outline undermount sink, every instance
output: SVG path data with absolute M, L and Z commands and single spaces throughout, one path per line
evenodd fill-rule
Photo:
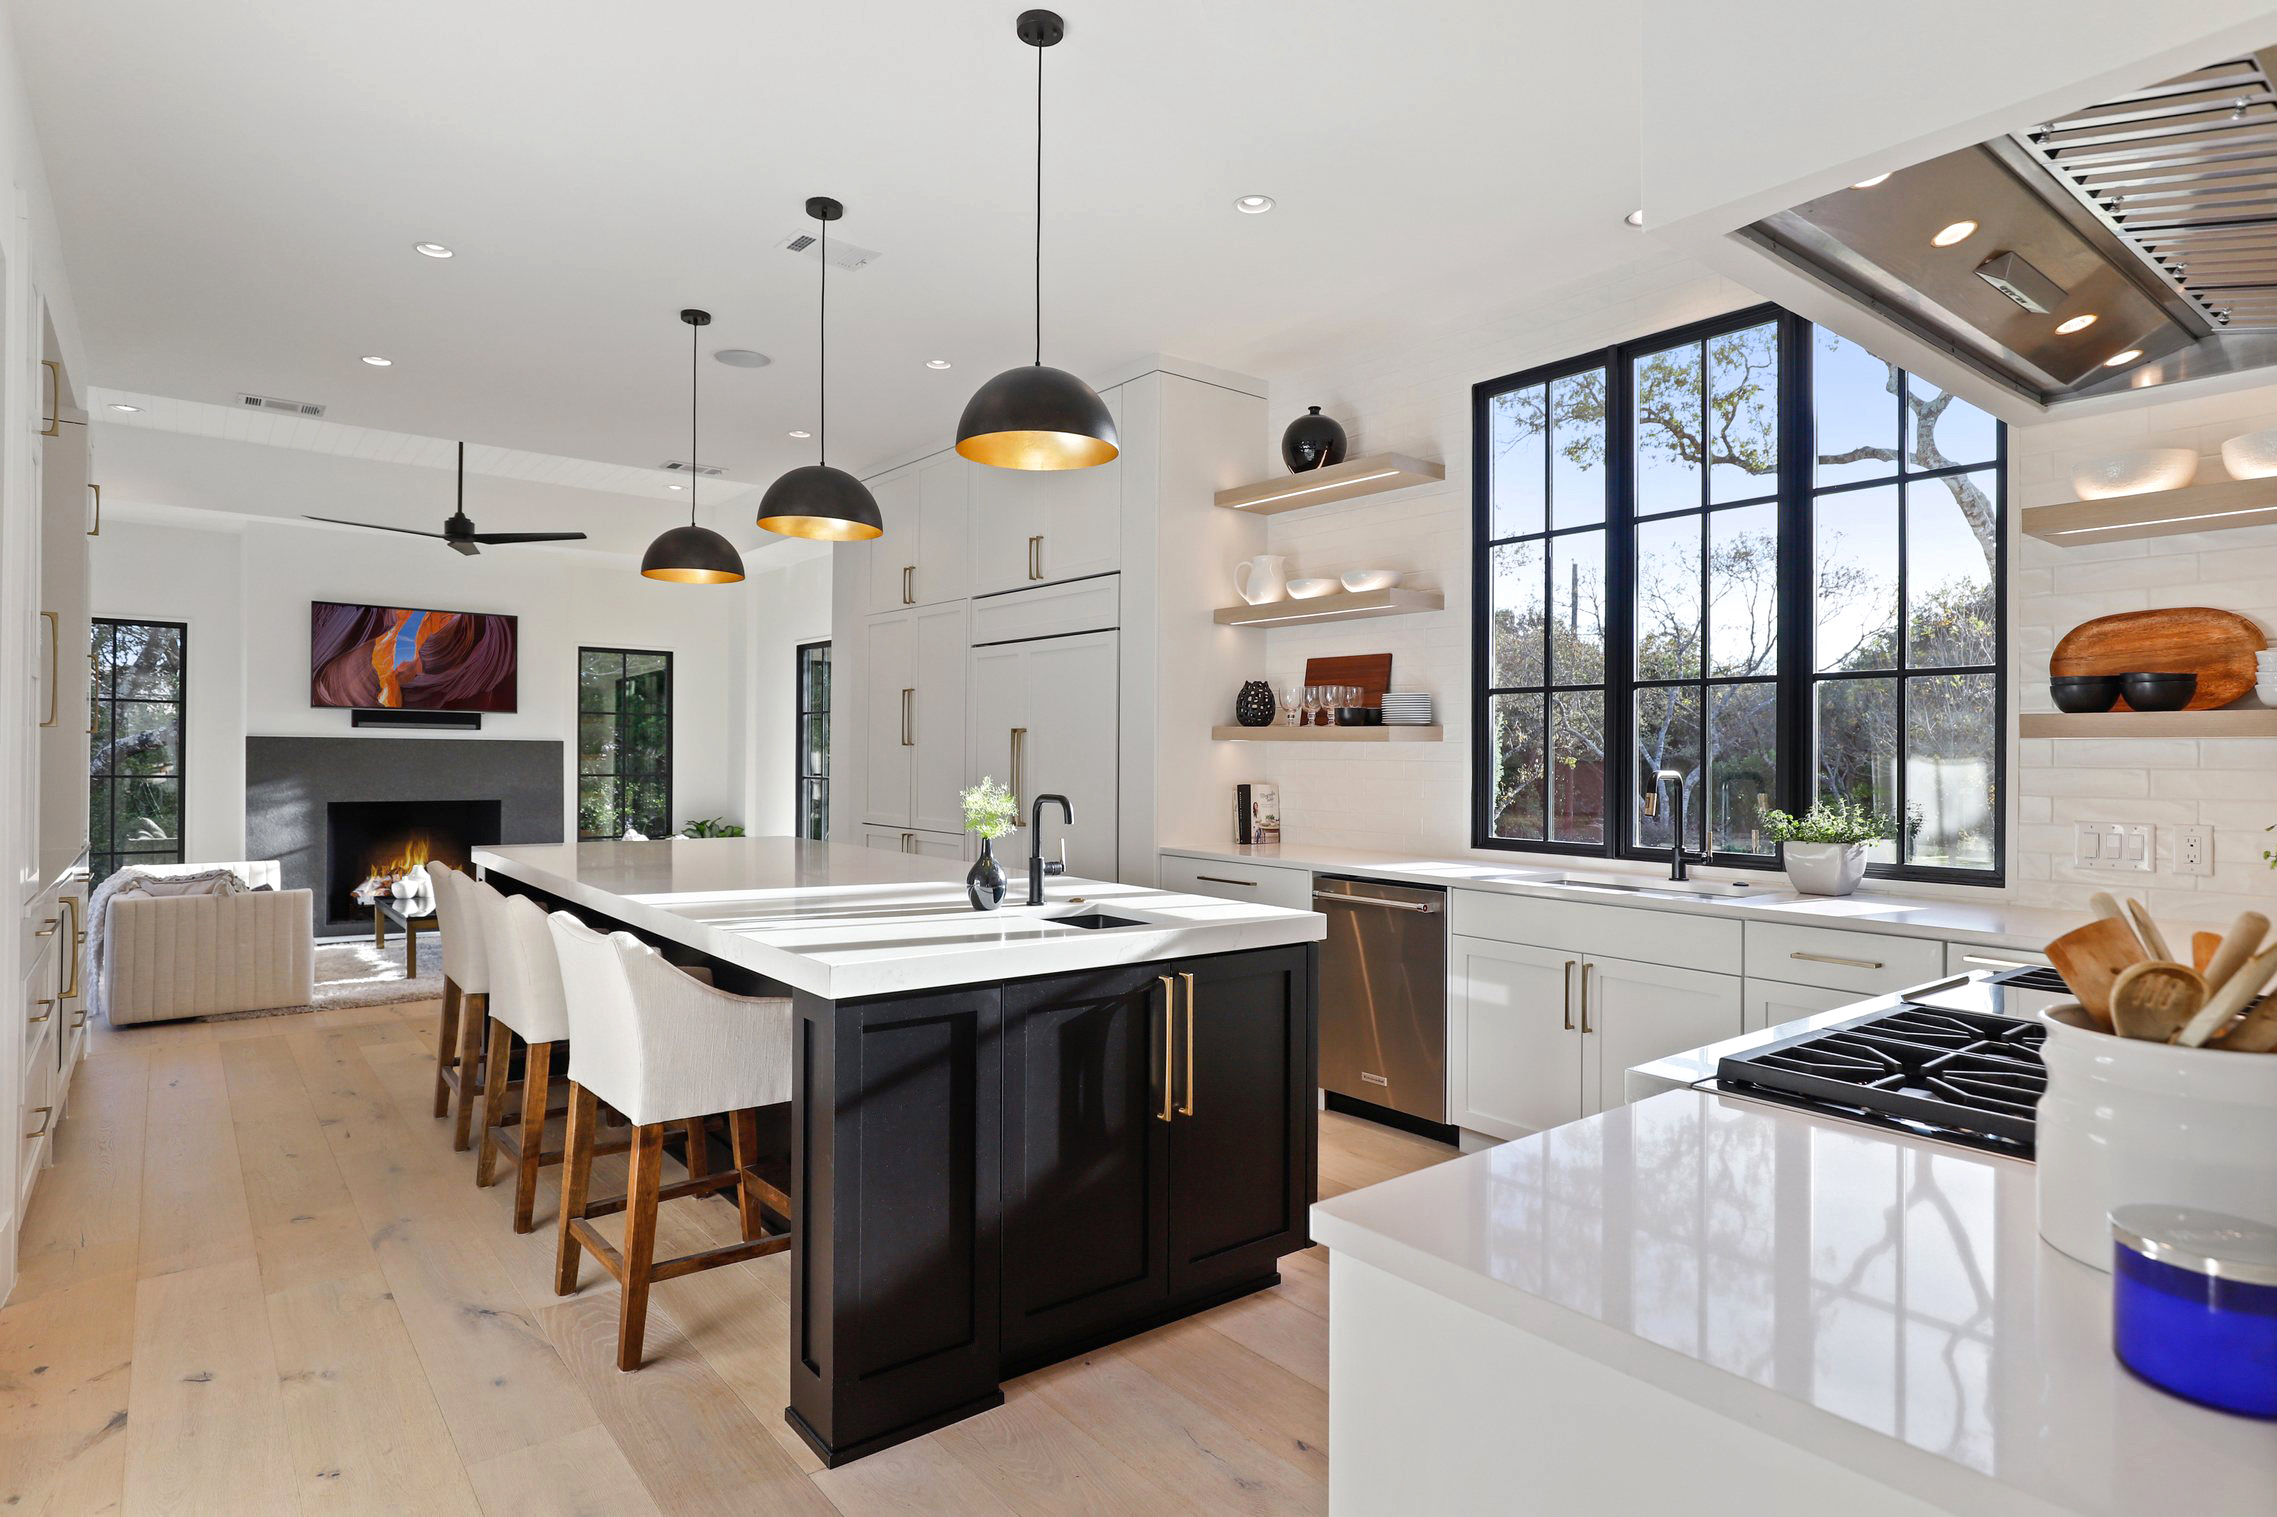
M 1042 919 L 1052 924 L 1090 930 L 1110 929 L 1143 926 L 1147 924 L 1137 919 L 1115 916 L 1104 912 L 1094 911 L 1070 916 L 1049 917 Z
M 1728 882 L 1653 880 L 1626 880 L 1539 871 L 1531 871 L 1493 877 L 1494 882 L 1534 884 L 1565 888 L 1684 900 L 1743 900 L 1766 893 L 1751 885 Z

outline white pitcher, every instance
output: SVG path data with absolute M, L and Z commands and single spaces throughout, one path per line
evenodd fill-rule
M 1234 573 L 1237 592 L 1248 604 L 1254 605 L 1282 601 L 1287 595 L 1286 560 L 1284 556 L 1262 555 L 1254 559 L 1237 564 Z

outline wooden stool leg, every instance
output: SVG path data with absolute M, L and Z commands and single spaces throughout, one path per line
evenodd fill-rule
M 564 1149 L 562 1197 L 558 1229 L 555 1294 L 568 1296 L 577 1289 L 582 1248 L 572 1232 L 571 1222 L 584 1216 L 589 1190 L 597 1104 L 595 1097 L 572 1080 L 570 1088 Z
M 753 1109 L 743 1109 L 730 1114 L 729 1120 L 733 1163 L 737 1171 L 736 1188 L 741 1235 L 743 1241 L 751 1241 L 763 1236 L 764 1228 L 759 1197 L 750 1177 L 758 1159 L 757 1112 Z
M 708 1151 L 704 1118 L 690 1118 L 682 1122 L 684 1137 L 687 1178 L 693 1181 L 709 1173 Z
M 459 1094 L 453 1142 L 454 1151 L 465 1152 L 471 1144 L 471 1125 L 476 1099 L 482 1092 L 484 1084 L 483 1047 L 487 1022 L 487 993 L 478 993 L 471 996 L 462 996 L 459 1036 Z
M 495 1132 L 504 1115 L 504 1099 L 510 1065 L 512 1033 L 503 1021 L 493 1017 L 490 1021 L 489 1045 L 485 1065 L 481 1127 L 476 1176 L 477 1187 L 488 1187 L 493 1181 L 496 1162 Z
M 540 1166 L 549 1093 L 550 1069 L 554 1045 L 551 1041 L 527 1044 L 521 1122 L 521 1143 L 517 1166 L 514 1229 L 518 1234 L 533 1231 L 533 1206 Z
M 450 1085 L 446 1072 L 456 1063 L 461 995 L 455 983 L 445 976 L 436 1047 L 436 1069 L 433 1103 L 433 1116 L 439 1119 L 449 1115 Z
M 663 1126 L 647 1125 L 635 1128 L 630 1157 L 622 1263 L 623 1275 L 617 1367 L 627 1372 L 638 1368 L 641 1361 L 649 1290 L 654 1258 L 656 1217 L 661 1176 Z

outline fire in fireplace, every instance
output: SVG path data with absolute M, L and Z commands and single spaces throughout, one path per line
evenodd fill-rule
M 329 923 L 369 922 L 370 906 L 357 898 L 358 889 L 375 880 L 389 884 L 415 863 L 440 862 L 461 870 L 470 866 L 472 849 L 500 842 L 501 802 L 485 801 L 414 801 L 334 802 L 327 805 L 326 911 Z

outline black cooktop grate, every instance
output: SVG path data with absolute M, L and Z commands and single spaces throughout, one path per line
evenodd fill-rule
M 2039 1023 L 1988 1015 L 1905 1005 L 1720 1059 L 1717 1085 L 1803 1107 L 2028 1158 L 2033 1152 L 2035 1107 L 2046 1085 L 2040 1050 L 2046 1031 Z

